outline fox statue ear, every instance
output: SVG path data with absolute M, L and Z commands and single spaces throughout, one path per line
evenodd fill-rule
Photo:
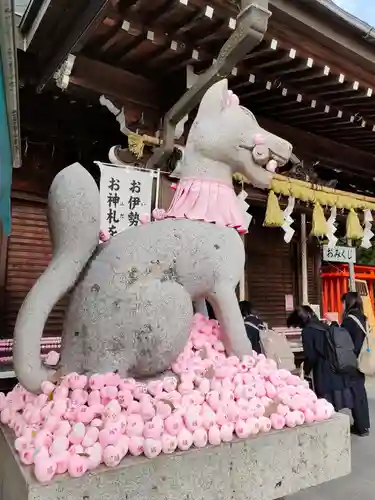
M 239 99 L 237 95 L 235 94 L 230 90 L 229 90 L 224 94 L 223 99 L 223 107 L 228 107 L 239 106 Z
M 207 116 L 215 114 L 219 114 L 225 109 L 229 107 L 239 105 L 239 100 L 237 96 L 233 92 L 228 89 L 228 79 L 223 79 L 211 86 L 203 97 L 200 104 L 197 116 Z
M 199 106 L 198 115 L 209 116 L 207 115 L 219 113 L 227 106 L 229 94 L 228 93 L 228 79 L 223 79 L 211 86 L 207 91 L 203 97 Z

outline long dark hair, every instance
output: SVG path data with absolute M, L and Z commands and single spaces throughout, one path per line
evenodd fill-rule
M 349 314 L 354 311 L 359 311 L 364 316 L 363 302 L 361 297 L 358 292 L 353 292 L 351 291 L 344 294 L 341 299 L 344 304 L 345 309 L 344 313 Z
M 240 302 L 239 304 L 241 312 L 243 318 L 245 318 L 251 315 L 256 315 L 252 305 L 251 302 L 245 300 Z
M 302 305 L 295 308 L 293 312 L 288 316 L 287 321 L 287 327 L 303 328 L 310 322 L 313 320 L 319 320 L 311 307 L 306 305 Z

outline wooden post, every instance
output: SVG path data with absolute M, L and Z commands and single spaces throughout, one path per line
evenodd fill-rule
M 348 263 L 349 273 L 349 290 L 353 292 L 357 291 L 356 290 L 355 279 L 355 270 L 353 261 Z M 350 239 L 348 239 L 348 246 L 352 247 L 352 240 Z
M 302 213 L 301 216 L 301 264 L 302 286 L 302 303 L 306 306 L 308 303 L 308 288 L 307 253 L 307 244 L 306 221 L 306 214 Z

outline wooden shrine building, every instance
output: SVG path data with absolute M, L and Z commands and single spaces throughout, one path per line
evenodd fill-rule
M 3 241 L 0 266 L 3 296 L 3 337 L 11 337 L 18 309 L 31 286 L 47 265 L 51 251 L 45 212 L 46 197 L 51 180 L 60 169 L 74 161 L 81 161 L 96 176 L 93 160 L 107 161 L 109 148 L 117 143 L 126 148 L 127 141 L 113 115 L 99 103 L 99 96 L 104 95 L 123 105 L 128 128 L 152 135 L 160 134 L 162 117 L 202 72 L 209 67 L 234 29 L 239 8 L 235 0 L 98 0 L 67 0 L 32 0 L 20 23 L 19 60 L 20 100 L 23 166 L 14 172 L 12 198 L 12 231 L 9 238 Z M 269 0 L 268 6 L 272 13 L 263 41 L 233 69 L 229 77 L 231 89 L 239 95 L 241 104 L 251 109 L 263 127 L 293 143 L 295 153 L 302 162 L 298 165 L 287 165 L 283 173 L 316 184 L 324 184 L 341 190 L 374 196 L 375 158 L 375 39 L 369 26 L 348 15 L 329 0 L 312 0 L 308 2 Z M 310 233 L 311 209 L 301 202 L 294 214 L 296 232 L 290 244 L 285 243 L 281 229 L 263 227 L 266 193 L 249 188 L 249 201 L 253 220 L 246 242 L 247 256 L 246 293 L 263 317 L 273 326 L 284 326 L 290 297 L 295 305 L 302 300 L 300 254 L 300 213 L 306 213 Z M 308 300 L 314 304 L 320 303 L 320 251 L 315 239 L 311 238 L 308 245 Z M 46 336 L 59 336 L 65 306 L 62 302 L 52 313 L 45 331 Z M 161 202 L 166 205 L 171 197 L 169 181 L 165 179 Z

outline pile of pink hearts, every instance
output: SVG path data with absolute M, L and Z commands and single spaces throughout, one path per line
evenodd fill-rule
M 262 355 L 245 356 L 241 359 L 226 356 L 220 337 L 220 328 L 217 322 L 196 314 L 188 345 L 171 368 L 176 375 L 144 383 L 131 379 L 122 379 L 117 373 L 96 374 L 89 377 L 73 373 L 62 378 L 58 384 L 47 382 L 42 384 L 40 395 L 33 395 L 19 385 L 6 396 L 0 393 L 1 422 L 13 429 L 16 437 L 14 444 L 23 465 L 33 465 L 36 478 L 41 482 L 48 482 L 57 474 L 67 473 L 73 477 L 79 477 L 103 464 L 109 467 L 117 467 L 126 455 L 155 457 L 161 453 L 170 454 L 178 450 L 186 451 L 193 447 L 201 448 L 209 444 L 216 445 L 238 438 L 245 439 L 271 431 L 329 419 L 334 413 L 333 406 L 324 400 L 318 400 L 305 381 L 285 370 L 277 368 L 276 363 Z

